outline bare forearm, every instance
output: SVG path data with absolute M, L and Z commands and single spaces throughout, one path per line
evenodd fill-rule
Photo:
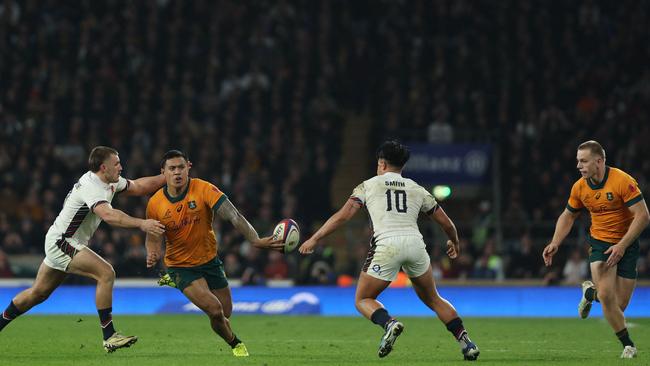
M 259 240 L 259 236 L 257 232 L 253 226 L 248 222 L 244 216 L 239 213 L 231 219 L 231 222 L 236 229 L 245 237 L 247 241 L 252 242 Z
M 559 246 L 569 233 L 573 225 L 575 218 L 570 216 L 563 212 L 560 216 L 557 221 L 553 237 L 551 242 Z
M 134 195 L 148 195 L 154 192 L 160 188 L 165 184 L 165 177 L 161 174 L 156 176 L 143 177 L 135 180 L 131 183 L 135 186 L 132 193 Z
M 337 229 L 338 227 L 346 221 L 341 217 L 339 215 L 335 214 L 326 221 L 323 225 L 312 237 L 312 239 L 319 240 L 327 236 Z
M 450 225 L 446 225 L 441 227 L 449 239 L 455 243 L 458 243 L 459 241 L 457 230 L 454 224 L 450 222 Z
M 150 234 L 147 234 L 146 238 L 145 245 L 147 252 L 160 252 L 161 250 L 161 244 L 162 244 L 160 240 L 156 240 L 152 238 Z
M 103 220 L 110 225 L 113 226 L 125 228 L 139 228 L 144 220 L 130 216 L 122 211 L 117 209 L 113 209 L 103 217 Z
M 259 240 L 259 236 L 257 232 L 254 228 L 238 210 L 237 210 L 229 199 L 225 199 L 227 200 L 214 212 L 221 218 L 230 221 L 237 231 L 241 233 L 248 241 L 252 243 Z

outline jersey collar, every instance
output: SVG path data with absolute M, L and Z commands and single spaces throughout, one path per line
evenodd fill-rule
M 591 179 L 586 179 L 587 183 L 592 190 L 595 190 L 602 189 L 607 181 L 610 169 L 609 166 L 606 166 L 605 174 L 603 179 L 600 183 L 596 184 L 593 183 Z
M 172 197 L 168 192 L 168 188 L 166 184 L 163 188 L 163 191 L 167 199 L 172 203 L 176 203 L 183 200 L 187 194 L 188 191 L 192 180 L 190 177 L 186 188 L 180 195 L 176 197 Z

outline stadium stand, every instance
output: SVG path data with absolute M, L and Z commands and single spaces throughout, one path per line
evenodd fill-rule
M 585 278 L 578 265 L 566 269 L 563 261 L 549 271 L 542 269 L 541 252 L 575 179 L 575 147 L 591 137 L 600 141 L 608 151 L 608 162 L 632 174 L 649 198 L 650 114 L 650 12 L 647 1 L 434 1 L 175 1 L 47 2 L 6 0 L 0 6 L 0 277 L 20 277 L 34 275 L 33 263 L 40 261 L 44 236 L 70 186 L 86 170 L 85 160 L 92 145 L 105 144 L 119 149 L 127 178 L 158 173 L 158 160 L 168 148 L 184 149 L 194 163 L 191 174 L 217 183 L 262 233 L 269 233 L 276 222 L 285 217 L 296 218 L 307 235 L 313 224 L 329 216 L 353 186 L 332 188 L 359 165 L 346 165 L 340 160 L 367 153 L 364 176 L 373 175 L 372 150 L 352 153 L 355 124 L 367 134 L 355 137 L 370 148 L 386 137 L 428 143 L 487 142 L 500 150 L 502 222 L 507 222 L 502 243 L 494 239 L 494 204 L 488 199 L 448 203 L 461 230 L 463 255 L 451 264 L 438 245 L 430 249 L 437 277 L 467 279 L 542 278 L 549 283 Z M 251 247 L 227 225 L 217 224 L 222 255 L 229 275 L 247 284 L 262 284 L 269 278 L 292 279 L 298 283 L 335 284 L 339 275 L 356 275 L 370 232 L 357 229 L 355 237 L 337 236 L 343 250 L 326 250 L 308 259 L 268 255 Z M 142 234 L 102 226 L 93 238 L 92 247 L 113 264 L 119 277 L 145 277 L 157 275 L 145 270 Z M 119 198 L 114 205 L 143 218 L 146 199 Z M 586 251 L 575 229 L 565 257 L 585 263 Z M 650 247 L 647 232 L 642 237 L 641 278 L 650 278 Z

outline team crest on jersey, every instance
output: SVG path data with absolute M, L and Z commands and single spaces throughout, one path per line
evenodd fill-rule
M 188 204 L 188 208 L 191 209 L 195 209 L 197 207 L 195 201 L 189 201 Z
M 600 191 L 599 193 L 598 191 L 595 196 L 595 199 L 599 199 L 601 195 Z
M 608 201 L 612 201 L 614 199 L 613 194 L 612 192 L 607 192 L 606 195 Z

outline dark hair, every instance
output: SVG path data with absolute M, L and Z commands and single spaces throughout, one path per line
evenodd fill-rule
M 88 161 L 89 170 L 93 172 L 98 172 L 102 164 L 112 155 L 119 155 L 117 150 L 113 148 L 104 146 L 95 146 L 92 150 L 89 156 Z
M 163 169 L 167 160 L 178 157 L 182 157 L 185 161 L 189 161 L 187 155 L 183 152 L 182 151 L 173 149 L 166 152 L 163 156 L 161 160 L 160 165 L 161 169 Z
M 390 165 L 398 168 L 402 168 L 406 163 L 410 156 L 410 152 L 407 146 L 402 144 L 396 140 L 388 140 L 381 144 L 378 149 L 376 153 L 376 159 L 383 159 Z
M 597 141 L 593 140 L 589 140 L 579 145 L 578 150 L 588 150 L 594 155 L 599 156 L 604 159 L 605 159 L 606 155 L 605 156 L 605 151 L 603 148 Z

